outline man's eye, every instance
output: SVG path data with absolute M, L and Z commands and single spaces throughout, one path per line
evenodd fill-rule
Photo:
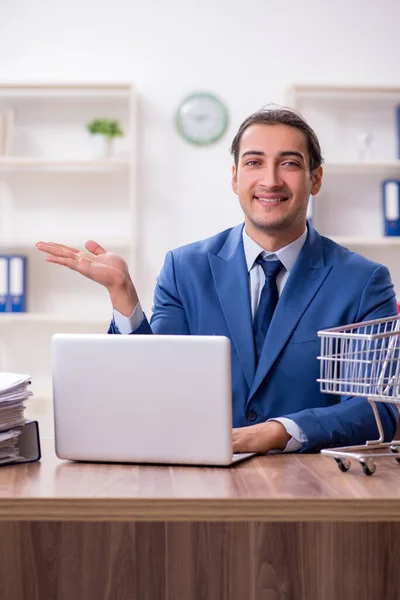
M 299 167 L 299 164 L 297 162 L 291 161 L 285 161 L 283 164 L 290 167 Z
M 245 163 L 246 166 L 254 166 L 259 164 L 259 161 L 255 160 L 250 160 Z

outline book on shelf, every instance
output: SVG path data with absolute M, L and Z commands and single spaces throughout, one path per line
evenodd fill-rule
M 5 152 L 5 115 L 4 113 L 0 113 L 0 156 L 4 156 Z
M 7 109 L 4 114 L 4 118 L 3 143 L 3 154 L 10 157 L 13 153 L 14 133 L 14 126 L 15 114 L 12 109 Z
M 384 222 L 384 232 L 385 236 L 400 236 L 400 181 L 393 179 L 382 181 L 382 198 Z
M 26 256 L 20 255 L 0 255 L 0 312 L 26 312 L 26 282 L 27 260 Z
M 41 456 L 39 430 L 38 421 L 27 421 L 25 417 L 25 405 L 27 401 L 34 393 L 30 390 L 31 380 L 30 375 L 4 372 L 0 372 L 0 466 L 11 465 L 9 464 L 32 462 L 39 460 Z
M 400 106 L 399 104 L 396 108 L 396 117 L 397 135 L 397 158 L 400 159 Z
M 12 156 L 14 147 L 14 124 L 15 114 L 12 109 L 8 109 L 0 113 L 0 156 Z
M 314 197 L 315 196 L 311 195 L 309 196 L 309 200 L 307 208 L 307 221 L 309 222 L 310 226 L 313 226 L 314 220 Z

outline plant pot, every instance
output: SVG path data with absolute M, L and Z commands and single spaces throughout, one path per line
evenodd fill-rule
M 93 159 L 111 158 L 112 154 L 113 139 L 106 136 L 102 134 L 91 134 L 92 152 Z

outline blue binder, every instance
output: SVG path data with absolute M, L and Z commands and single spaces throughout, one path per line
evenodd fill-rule
M 9 275 L 8 266 L 8 257 L 0 254 L 0 312 L 8 312 L 7 308 L 8 304 Z
M 310 226 L 313 226 L 314 220 L 314 196 L 310 195 L 307 209 L 307 220 Z
M 398 105 L 396 109 L 396 115 L 397 135 L 397 156 L 399 160 L 400 158 L 400 105 Z
M 26 264 L 27 260 L 25 256 L 19 255 L 11 255 L 8 257 L 9 261 L 9 312 L 26 312 Z
M 383 204 L 384 226 L 384 232 L 385 236 L 400 236 L 400 180 L 390 179 L 392 180 L 386 180 L 382 182 L 382 198 Z

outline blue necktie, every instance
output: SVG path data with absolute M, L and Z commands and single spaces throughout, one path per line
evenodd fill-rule
M 273 260 L 266 260 L 259 256 L 256 261 L 262 268 L 266 278 L 256 313 L 253 325 L 255 349 L 256 355 L 256 364 L 258 364 L 265 338 L 277 303 L 279 298 L 279 294 L 276 282 L 276 277 L 282 268 L 282 264 L 279 259 Z

